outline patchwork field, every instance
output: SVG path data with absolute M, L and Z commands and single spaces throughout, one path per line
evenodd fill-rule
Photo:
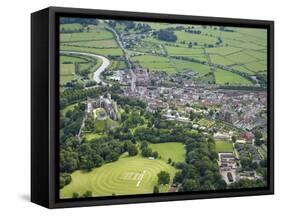
M 177 162 L 183 162 L 185 159 L 185 151 L 184 146 L 182 143 L 174 142 L 166 142 L 168 143 L 163 143 L 149 144 L 149 146 L 153 151 L 157 151 L 159 155 L 160 157 L 161 155 L 161 159 L 165 160 L 167 162 L 170 157 L 172 161 Z
M 231 142 L 226 140 L 217 139 L 215 140 L 216 148 L 216 152 L 233 152 L 233 146 Z
M 61 198 L 71 198 L 73 193 L 76 192 L 82 194 L 89 190 L 93 192 L 93 196 L 110 196 L 113 194 L 117 195 L 134 194 L 144 194 L 153 192 L 153 188 L 157 183 L 157 174 L 161 171 L 169 172 L 172 179 L 175 174 L 176 169 L 165 162 L 161 160 L 152 160 L 138 156 L 131 157 L 125 156 L 124 157 L 115 162 L 106 164 L 99 168 L 96 168 L 92 171 L 88 172 L 76 171 L 71 174 L 72 182 L 59 191 Z M 169 187 L 160 187 L 160 191 L 167 192 Z

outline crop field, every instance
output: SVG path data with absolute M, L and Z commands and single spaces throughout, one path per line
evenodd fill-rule
M 169 173 L 172 180 L 175 173 L 176 169 L 162 160 L 157 159 L 153 160 L 136 156 L 132 157 L 124 156 L 124 157 L 115 162 L 109 163 L 102 166 L 103 167 L 96 168 L 89 172 L 76 171 L 71 174 L 72 179 L 71 183 L 60 190 L 60 198 L 71 198 L 73 193 L 76 192 L 81 195 L 88 190 L 93 192 L 93 196 L 110 196 L 113 194 L 117 195 L 136 194 L 144 194 L 153 192 L 153 188 L 157 183 L 157 174 L 161 171 L 165 171 Z M 160 192 L 168 192 L 168 187 L 160 187 Z
M 231 142 L 227 140 L 216 139 L 215 141 L 216 151 L 216 152 L 220 153 L 218 152 L 222 153 L 221 152 L 227 153 L 228 152 L 233 152 L 233 146 Z
M 153 151 L 157 151 L 163 160 L 167 162 L 170 157 L 172 161 L 177 162 L 183 162 L 185 158 L 185 151 L 184 146 L 182 143 L 176 142 L 169 142 L 165 143 L 157 143 L 149 144 L 149 146 Z

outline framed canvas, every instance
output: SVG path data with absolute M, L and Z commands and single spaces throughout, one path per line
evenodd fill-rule
M 268 21 L 144 13 L 52 7 L 33 13 L 31 17 L 31 84 L 31 120 L 32 124 L 31 145 L 31 201 L 49 208 L 180 200 L 274 194 L 274 178 L 273 128 L 274 114 L 273 106 L 274 64 L 274 21 Z

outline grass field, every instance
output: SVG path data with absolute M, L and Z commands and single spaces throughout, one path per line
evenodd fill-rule
M 64 84 L 72 80 L 77 78 L 75 74 L 75 68 L 74 64 L 60 64 L 60 84 Z
M 114 193 L 116 195 L 139 194 L 147 194 L 153 192 L 153 188 L 157 183 L 157 174 L 161 171 L 166 171 L 170 173 L 171 179 L 175 176 L 176 169 L 165 162 L 161 160 L 152 160 L 138 156 L 131 157 L 125 156 L 115 162 L 106 164 L 89 172 L 77 171 L 71 174 L 72 178 L 72 182 L 60 190 L 60 198 L 71 198 L 74 192 L 81 194 L 88 190 L 92 191 L 93 196 L 110 196 Z M 167 192 L 168 187 L 160 187 L 160 192 Z
M 70 24 L 61 24 L 60 26 L 60 30 L 61 32 L 66 31 L 66 32 L 69 31 L 81 31 L 82 29 L 82 25 L 78 23 L 74 23 Z
M 65 55 L 60 55 L 60 63 L 70 63 L 70 62 L 74 63 L 87 62 L 87 59 L 85 58 L 71 56 Z
M 165 142 L 167 143 L 163 143 L 149 144 L 149 146 L 153 151 L 157 151 L 158 153 L 161 157 L 161 159 L 165 160 L 167 162 L 170 157 L 174 162 L 183 162 L 185 159 L 185 151 L 184 146 L 182 143 L 176 142 Z
M 215 73 L 215 79 L 217 84 L 227 84 L 227 83 L 231 84 L 248 85 L 252 85 L 252 83 L 248 80 L 239 75 L 225 70 L 217 69 Z
M 215 140 L 216 146 L 216 152 L 233 152 L 233 146 L 231 142 L 226 140 L 217 139 Z
M 205 43 L 210 44 L 214 44 L 216 41 L 216 37 L 212 37 L 200 34 L 201 35 L 187 33 L 182 31 L 175 31 L 175 33 L 177 37 L 178 42 L 182 42 L 183 41 L 187 43 L 192 42 L 192 43 L 197 42 L 199 46 L 200 45 L 204 45 Z
M 83 47 L 77 46 L 61 45 L 60 48 L 60 50 L 65 51 L 77 51 L 86 52 L 90 53 L 103 55 L 108 56 L 106 55 L 119 56 L 124 54 L 120 48 L 99 48 Z
M 99 28 L 98 27 L 90 29 L 90 32 L 86 32 L 70 33 L 60 34 L 60 42 L 70 42 L 85 41 L 98 40 L 113 39 L 113 34 L 109 31 L 103 28 Z
M 172 72 L 176 72 L 176 70 L 169 60 L 169 58 L 160 56 L 148 55 L 142 55 L 140 56 L 136 56 L 132 58 L 133 61 L 139 63 L 141 67 L 146 68 L 148 68 L 153 71 L 161 71 Z
M 67 43 L 68 45 L 77 46 L 85 47 L 100 48 L 117 48 L 118 46 L 115 40 L 116 39 L 110 39 L 108 40 L 97 40 L 85 41 L 75 42 Z
M 188 72 L 190 71 L 198 73 L 200 77 L 201 76 L 204 75 L 210 72 L 210 67 L 207 65 L 202 64 L 189 61 L 173 59 L 171 59 L 171 61 L 175 67 L 178 72 Z

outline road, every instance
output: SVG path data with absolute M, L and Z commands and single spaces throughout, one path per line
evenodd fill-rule
M 102 63 L 100 67 L 95 71 L 94 70 L 93 76 L 93 80 L 98 83 L 103 83 L 101 84 L 105 85 L 107 84 L 103 81 L 102 81 L 100 77 L 102 72 L 103 72 L 109 67 L 110 63 L 109 59 L 106 58 L 106 57 L 99 55 L 90 53 L 75 51 L 60 51 L 60 53 L 65 54 L 71 54 L 82 55 L 92 57 L 98 58 L 102 60 Z
M 131 85 L 131 91 L 134 91 L 136 84 L 135 85 L 136 81 L 136 76 L 133 70 L 132 71 L 132 66 L 130 61 L 128 53 L 125 47 L 124 47 L 118 34 L 115 30 L 116 29 L 114 29 L 110 27 L 105 27 L 114 34 L 116 38 L 117 42 L 122 50 L 124 51 L 126 61 L 128 65 L 130 73 L 132 78 Z

